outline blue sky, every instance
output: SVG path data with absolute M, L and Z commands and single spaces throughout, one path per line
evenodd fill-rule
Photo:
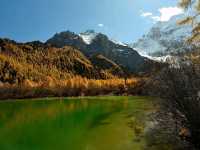
M 93 29 L 98 32 L 101 32 L 106 34 L 110 37 L 123 42 L 131 42 L 136 40 L 141 37 L 144 33 L 148 31 L 153 24 L 157 21 L 164 21 L 168 20 L 165 15 L 174 10 L 170 10 L 167 8 L 174 8 L 178 2 L 175 0 L 0 0 L 1 3 L 0 8 L 0 37 L 5 37 L 13 39 L 22 42 L 36 40 L 46 41 L 50 37 L 57 32 L 68 30 L 72 31 L 77 33 L 82 32 L 88 29 Z

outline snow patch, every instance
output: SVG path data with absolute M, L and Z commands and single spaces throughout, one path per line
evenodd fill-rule
M 98 34 L 99 33 L 95 33 L 94 31 L 87 31 L 83 33 L 80 33 L 79 35 L 82 39 L 87 45 L 91 44 L 94 39 L 95 39 Z
M 114 39 L 110 39 L 113 43 L 123 46 L 127 46 L 125 43 L 118 41 Z

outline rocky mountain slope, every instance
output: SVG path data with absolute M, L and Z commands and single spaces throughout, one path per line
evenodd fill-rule
M 91 30 L 89 30 L 84 33 L 76 34 L 72 32 L 69 31 L 63 32 L 56 34 L 45 43 L 59 48 L 60 48 L 64 46 L 69 45 L 77 48 L 78 49 L 89 58 L 93 57 L 93 55 L 101 55 L 110 60 L 114 62 L 123 68 L 124 68 L 130 72 L 135 73 L 143 72 L 147 72 L 152 71 L 150 70 L 154 68 L 154 62 L 146 58 L 139 55 L 138 52 L 126 45 L 122 43 L 117 42 L 110 39 L 105 35 L 100 33 L 97 33 Z

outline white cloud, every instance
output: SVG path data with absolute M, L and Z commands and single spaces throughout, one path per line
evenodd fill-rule
M 167 8 L 163 7 L 165 8 L 160 8 L 159 11 L 161 15 L 160 16 L 159 15 L 160 19 L 159 21 L 164 22 L 164 21 L 168 21 L 172 18 L 171 17 L 184 13 L 184 10 L 180 8 L 176 7 L 165 7 Z
M 153 14 L 150 12 L 141 12 L 141 16 L 144 17 L 152 16 Z
M 158 10 L 160 14 L 159 16 L 153 15 L 151 12 L 143 13 L 140 15 L 144 17 L 149 17 L 156 22 L 160 21 L 162 22 L 169 21 L 172 17 L 177 15 L 185 13 L 184 12 L 184 10 L 180 8 L 176 7 L 165 7 L 158 9 Z
M 102 23 L 98 24 L 98 27 L 104 27 L 104 24 L 100 24 Z

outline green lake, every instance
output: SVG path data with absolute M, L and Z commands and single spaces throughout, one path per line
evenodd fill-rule
M 87 98 L 77 98 L 49 99 L 35 100 L 13 101 L 0 102 L 0 150 L 141 150 L 146 149 L 148 140 L 145 137 L 145 133 L 148 128 L 149 114 L 156 110 L 152 98 L 138 97 L 89 97 Z

